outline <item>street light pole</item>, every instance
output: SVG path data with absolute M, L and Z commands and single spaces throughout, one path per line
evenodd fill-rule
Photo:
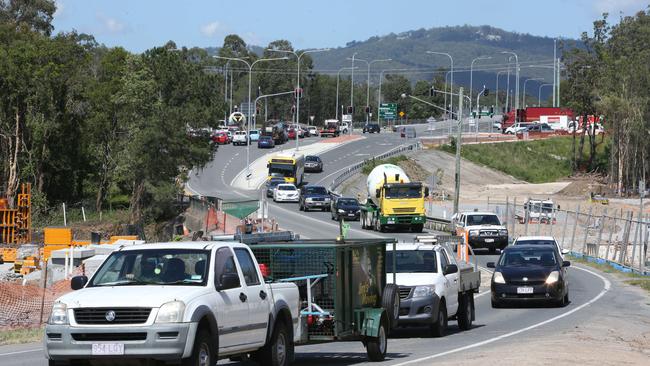
M 453 94 L 453 89 L 454 81 L 453 76 L 454 78 L 454 63 L 453 58 L 449 53 L 432 51 L 427 51 L 427 54 L 443 55 L 448 57 L 450 60 L 451 69 L 450 70 L 451 74 L 450 85 L 450 90 Z M 449 109 L 452 111 L 452 117 L 453 115 L 453 98 L 451 98 L 450 105 Z M 447 108 L 446 104 L 444 108 Z
M 554 86 L 554 84 L 550 83 L 546 83 L 548 84 L 544 84 L 540 85 L 538 93 L 538 107 L 541 107 L 541 92 L 543 87 L 552 86 Z
M 353 128 L 354 110 L 354 102 L 353 98 L 354 92 L 354 63 L 357 52 L 355 52 L 352 57 L 351 59 L 352 63 L 351 68 L 352 68 L 351 73 L 351 100 L 350 104 L 351 108 L 351 121 L 349 131 L 350 135 Z
M 528 81 L 542 81 L 545 79 L 541 78 L 529 78 L 524 81 L 523 97 L 523 101 L 522 105 L 525 109 L 526 107 L 526 102 L 525 104 L 526 94 L 526 86 Z
M 479 60 L 484 60 L 493 58 L 490 56 L 480 56 L 472 60 L 470 67 L 470 91 L 469 95 L 470 99 L 470 107 L 469 111 L 471 116 L 472 110 L 472 105 L 473 85 L 473 67 L 475 62 Z
M 369 101 L 370 79 L 370 67 L 372 63 L 379 62 L 388 62 L 393 60 L 391 59 L 379 59 L 368 61 L 369 60 L 359 59 L 357 57 L 356 61 L 360 61 L 366 63 L 367 67 L 367 100 L 366 107 L 369 107 Z M 369 115 L 366 111 L 366 125 L 369 121 Z
M 337 73 L 337 79 L 336 98 L 336 112 L 335 117 L 338 121 L 339 105 L 339 89 L 340 73 L 345 70 L 352 70 L 352 68 L 350 67 L 344 67 L 340 69 L 339 69 Z
M 461 171 L 460 169 L 461 165 L 461 154 L 462 134 L 462 130 L 461 126 L 462 122 L 463 100 L 463 87 L 459 87 L 459 99 L 458 118 L 458 122 L 456 144 L 455 169 L 455 183 L 454 202 L 453 206 L 454 214 L 458 214 L 459 210 L 460 177 Z
M 386 69 L 381 71 L 380 74 L 378 91 L 377 104 L 377 121 L 378 125 L 380 122 L 380 118 L 379 111 L 381 103 L 381 98 L 382 82 L 384 75 L 384 73 L 389 72 L 404 71 L 408 71 L 412 69 L 407 68 L 403 68 L 401 69 Z
M 287 60 L 287 57 L 277 58 L 273 58 L 259 59 L 251 63 L 250 63 L 243 59 L 239 58 L 234 58 L 218 56 L 213 56 L 214 58 L 228 60 L 243 62 L 249 69 L 248 97 L 248 109 L 246 117 L 247 119 L 247 137 L 249 136 L 251 128 L 251 99 L 252 77 L 252 67 L 259 62 L 268 61 Z M 246 154 L 246 162 L 247 180 L 250 184 L 249 177 L 250 179 L 250 140 L 247 145 Z
M 495 99 L 495 109 L 497 112 L 497 114 L 499 110 L 498 105 L 499 101 L 498 99 L 499 81 L 499 76 L 504 73 L 508 72 L 510 71 L 501 71 L 497 72 L 496 82 Z M 507 100 L 506 103 L 507 105 Z
M 515 68 L 516 81 L 515 82 L 515 122 L 518 122 L 519 116 L 519 85 L 520 67 L 518 59 L 518 55 L 515 52 L 505 51 L 500 52 L 503 54 L 510 54 L 514 56 L 516 65 Z

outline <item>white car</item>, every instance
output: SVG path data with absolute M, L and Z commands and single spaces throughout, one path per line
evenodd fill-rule
M 246 131 L 235 131 L 232 140 L 233 145 L 246 145 L 250 143 L 248 136 Z
M 556 247 L 562 258 L 564 259 L 564 256 L 570 252 L 568 249 L 563 249 L 554 237 L 550 236 L 520 236 L 514 241 L 513 245 L 550 245 Z
M 319 132 L 317 128 L 314 126 L 309 126 L 308 129 L 310 136 L 319 136 Z
M 170 361 L 184 365 L 214 365 L 219 358 L 241 356 L 256 352 L 270 364 L 287 366 L 286 354 L 292 355 L 295 342 L 300 340 L 303 328 L 299 323 L 299 290 L 294 283 L 266 283 L 257 261 L 247 245 L 227 242 L 176 242 L 172 243 L 151 243 L 121 248 L 111 253 L 89 280 L 86 276 L 73 277 L 71 283 L 73 291 L 55 300 L 44 334 L 45 353 L 49 365 L 67 364 L 71 361 L 99 360 L 119 365 L 127 363 L 125 359 L 137 359 L 146 358 L 158 361 Z M 278 348 L 288 353 L 274 352 Z
M 276 202 L 299 202 L 299 191 L 294 184 L 279 184 L 275 189 L 273 195 L 273 200 Z
M 531 125 L 531 123 L 523 122 L 518 122 L 520 123 L 516 123 L 509 127 L 505 130 L 505 134 L 513 134 L 513 135 L 518 133 L 523 132 L 527 129 L 527 127 Z

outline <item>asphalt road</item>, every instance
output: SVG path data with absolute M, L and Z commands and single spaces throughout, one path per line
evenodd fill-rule
M 629 303 L 634 303 L 631 298 L 637 294 L 617 288 L 611 288 L 607 279 L 582 267 L 569 268 L 571 304 L 563 308 L 529 306 L 501 309 L 491 309 L 488 289 L 482 289 L 476 300 L 476 320 L 471 330 L 461 332 L 455 322 L 451 320 L 447 336 L 439 339 L 430 338 L 427 329 L 412 329 L 398 330 L 389 340 L 387 360 L 381 365 L 430 365 L 434 359 L 461 360 L 464 352 L 470 352 L 474 348 L 513 342 L 520 337 L 548 336 L 574 327 L 587 321 L 595 321 L 598 316 L 619 312 Z M 375 156 L 405 142 L 395 134 L 381 133 L 344 145 L 321 155 L 325 163 L 325 173 L 308 175 L 306 181 L 327 185 L 335 176 L 334 172 L 370 156 Z M 217 159 L 196 174 L 192 174 L 190 185 L 192 189 L 204 195 L 235 191 L 228 185 L 234 176 L 245 167 L 245 147 L 226 146 L 219 149 Z M 278 218 L 281 227 L 297 232 L 306 238 L 333 237 L 338 234 L 338 225 L 330 219 L 329 213 L 313 212 L 303 213 L 298 210 L 297 204 L 276 204 L 270 203 L 270 215 Z M 368 365 L 365 350 L 360 342 L 341 342 L 298 347 L 296 365 Z M 32 366 L 47 364 L 40 343 L 0 347 L 0 365 L 7 366 L 27 365 Z M 403 240 L 412 239 L 413 233 L 381 233 L 363 230 L 353 222 L 349 235 L 354 238 L 383 237 L 393 237 Z M 484 267 L 488 261 L 494 261 L 499 257 L 478 253 L 477 258 L 479 265 Z M 267 152 L 251 147 L 251 161 Z M 318 140 L 314 138 L 301 141 L 307 143 Z M 420 126 L 421 131 L 428 126 Z M 229 363 L 243 365 L 248 363 Z

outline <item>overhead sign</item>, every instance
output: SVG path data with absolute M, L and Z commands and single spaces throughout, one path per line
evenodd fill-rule
M 247 120 L 246 119 L 245 115 L 241 112 L 233 112 L 229 117 L 229 123 L 232 124 L 238 124 L 243 123 Z
M 385 120 L 392 120 L 396 119 L 397 111 L 397 104 L 393 103 L 381 103 L 379 109 L 379 117 Z

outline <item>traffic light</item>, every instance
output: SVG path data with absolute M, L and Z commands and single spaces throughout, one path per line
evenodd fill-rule
M 353 114 L 353 108 L 352 106 L 348 106 L 348 110 L 347 108 L 348 114 Z
M 490 113 L 491 115 L 494 114 L 494 106 L 491 106 L 490 109 Z
M 365 113 L 368 114 L 372 113 L 372 107 L 370 106 L 366 106 L 365 109 Z
M 434 97 L 436 94 L 435 89 L 436 88 L 432 86 L 429 91 L 429 95 L 430 97 Z
M 487 88 L 485 88 L 483 94 L 483 96 L 488 96 L 489 94 L 489 89 Z
M 302 98 L 303 90 L 302 88 L 296 88 L 294 92 L 295 95 L 293 96 L 297 99 Z

